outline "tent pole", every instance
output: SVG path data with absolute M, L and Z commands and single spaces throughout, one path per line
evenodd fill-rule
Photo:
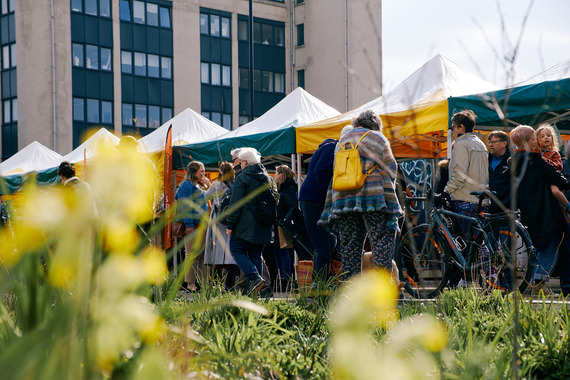
M 297 178 L 298 190 L 300 193 L 300 189 L 302 184 L 302 178 L 301 173 L 302 167 L 301 162 L 302 158 L 302 154 L 298 153 L 297 154 Z
M 450 159 L 451 157 L 452 136 L 452 135 L 452 128 L 448 129 L 447 138 L 447 158 Z

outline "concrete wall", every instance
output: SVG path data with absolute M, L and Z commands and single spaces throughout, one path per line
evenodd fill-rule
M 315 96 L 342 112 L 353 109 L 379 96 L 381 91 L 381 0 L 346 0 L 346 10 L 347 32 L 345 36 L 345 0 L 313 0 L 295 6 L 295 25 L 305 23 L 305 46 L 295 48 L 295 70 L 305 69 L 306 90 Z M 297 42 L 296 29 L 293 45 Z M 347 56 L 345 59 L 345 42 L 347 49 Z

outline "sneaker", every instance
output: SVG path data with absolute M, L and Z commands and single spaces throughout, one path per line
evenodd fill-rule
M 248 286 L 247 293 L 248 296 L 253 294 L 260 290 L 264 285 L 266 281 L 261 277 L 259 277 L 255 279 L 250 281 Z

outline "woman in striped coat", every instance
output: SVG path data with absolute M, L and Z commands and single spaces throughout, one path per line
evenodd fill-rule
M 361 258 L 365 239 L 367 234 L 371 245 L 374 267 L 391 270 L 394 252 L 396 235 L 398 227 L 397 220 L 403 213 L 396 196 L 395 185 L 397 164 L 391 150 L 389 142 L 382 133 L 382 121 L 372 110 L 363 112 L 352 121 L 353 130 L 340 138 L 336 151 L 350 142 L 358 147 L 363 173 L 378 165 L 369 175 L 360 189 L 346 191 L 335 191 L 329 186 L 326 203 L 319 224 L 328 226 L 339 236 L 342 259 L 342 269 L 345 280 L 361 272 Z

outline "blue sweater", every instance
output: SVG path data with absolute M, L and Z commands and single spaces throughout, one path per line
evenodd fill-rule
M 299 195 L 299 201 L 312 201 L 324 205 L 328 187 L 333 175 L 334 153 L 338 140 L 331 139 L 327 139 L 321 143 L 313 155 L 311 159 L 306 177 L 302 184 Z
M 184 180 L 177 191 L 175 197 L 178 202 L 177 203 L 176 220 L 184 223 L 186 228 L 197 227 L 201 219 L 202 214 L 207 212 L 207 205 L 203 191 L 189 181 L 188 180 Z

